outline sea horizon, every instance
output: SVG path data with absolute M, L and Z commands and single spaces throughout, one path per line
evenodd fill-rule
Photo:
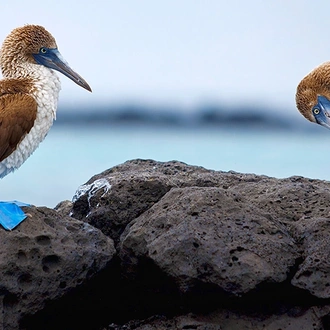
M 54 207 L 63 200 L 71 200 L 79 186 L 85 183 L 94 175 L 132 159 L 151 159 L 164 162 L 174 160 L 214 170 L 256 174 L 279 178 L 294 176 L 302 176 L 313 179 L 330 180 L 330 173 L 325 169 L 330 162 L 330 155 L 324 151 L 324 144 L 330 137 L 330 131 L 312 124 L 316 129 L 271 129 L 267 127 L 249 125 L 245 126 L 223 125 L 177 126 L 134 123 L 126 124 L 112 123 L 92 124 L 87 122 L 74 125 L 56 122 L 46 138 L 30 158 L 16 171 L 1 180 L 0 200 L 18 200 L 40 206 Z

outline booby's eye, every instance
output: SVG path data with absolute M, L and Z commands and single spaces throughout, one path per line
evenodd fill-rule
M 47 49 L 43 47 L 41 49 L 40 47 L 39 53 L 45 54 L 47 51 Z
M 317 115 L 321 112 L 320 111 L 319 108 L 314 108 L 313 111 L 314 114 Z

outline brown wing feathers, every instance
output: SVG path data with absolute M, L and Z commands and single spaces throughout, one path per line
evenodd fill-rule
M 20 85 L 16 84 L 14 80 L 5 80 L 0 82 L 0 161 L 4 160 L 7 157 L 14 151 L 19 143 L 32 128 L 37 114 L 37 104 L 34 98 L 27 94 L 26 95 L 28 84 L 23 84 L 20 80 Z

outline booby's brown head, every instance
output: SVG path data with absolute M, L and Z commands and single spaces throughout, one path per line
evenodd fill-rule
M 7 76 L 14 71 L 16 71 L 16 68 L 27 62 L 32 63 L 37 63 L 33 57 L 33 54 L 37 54 L 42 47 L 49 48 L 57 48 L 56 42 L 54 38 L 44 27 L 36 25 L 27 25 L 15 29 L 6 37 L 2 45 L 0 59 L 1 65 L 1 69 L 4 75 Z
M 37 25 L 27 25 L 14 29 L 5 39 L 1 48 L 0 61 L 2 73 L 5 78 L 16 78 L 29 76 L 33 69 L 33 64 L 38 65 L 42 65 L 50 69 L 57 70 L 72 80 L 80 86 L 90 91 L 91 89 L 87 82 L 83 78 L 70 68 L 69 64 L 64 59 L 58 50 L 56 42 L 54 38 L 44 27 Z
M 296 104 L 298 109 L 303 116 L 310 121 L 321 125 L 329 129 L 330 129 L 330 62 L 326 62 L 313 70 L 298 84 L 296 95 Z

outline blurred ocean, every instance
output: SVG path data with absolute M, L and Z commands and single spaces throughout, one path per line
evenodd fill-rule
M 228 120 L 219 125 L 211 115 L 210 123 L 183 125 L 167 118 L 165 124 L 132 120 L 111 122 L 103 121 L 87 121 L 74 126 L 70 120 L 56 122 L 45 140 L 21 168 L 1 180 L 0 200 L 17 200 L 40 206 L 54 207 L 58 202 L 67 199 L 71 200 L 78 186 L 85 183 L 90 177 L 111 167 L 135 158 L 150 159 L 161 161 L 178 160 L 193 165 L 202 166 L 209 169 L 261 174 L 281 178 L 297 175 L 312 178 L 330 180 L 328 169 L 330 162 L 330 154 L 327 147 L 330 141 L 330 131 L 306 122 L 306 126 L 295 128 L 279 124 L 278 119 L 274 122 L 262 120 L 257 116 L 248 118 L 245 126 L 235 120 Z

